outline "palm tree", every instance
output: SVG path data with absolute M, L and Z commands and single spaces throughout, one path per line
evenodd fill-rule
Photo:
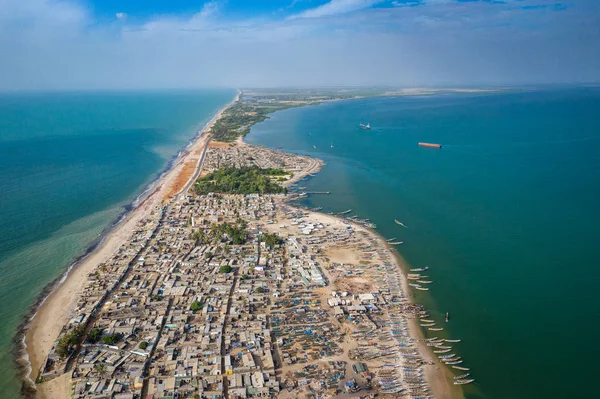
M 107 372 L 106 367 L 104 363 L 98 363 L 94 365 L 94 370 L 99 374 L 101 378 L 104 378 L 106 376 Z

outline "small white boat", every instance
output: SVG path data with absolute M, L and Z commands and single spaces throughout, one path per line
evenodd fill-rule
M 454 381 L 455 386 L 456 385 L 460 385 L 469 384 L 475 381 L 474 379 L 469 379 L 467 380 L 460 380 Z
M 470 371 L 470 369 L 465 367 L 459 366 L 452 366 L 452 368 L 459 370 L 466 371 Z
M 395 223 L 403 227 L 408 228 L 408 226 L 407 226 L 401 222 L 396 219 L 395 220 L 394 219 Z

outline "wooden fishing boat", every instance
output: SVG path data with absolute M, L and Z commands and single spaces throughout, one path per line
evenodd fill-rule
M 469 379 L 467 380 L 460 380 L 454 381 L 455 386 L 456 385 L 460 385 L 469 384 L 475 381 L 474 379 Z

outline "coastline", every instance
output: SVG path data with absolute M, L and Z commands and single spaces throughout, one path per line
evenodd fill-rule
M 221 109 L 198 133 L 164 173 L 134 201 L 133 209 L 122 216 L 96 245 L 93 249 L 72 265 L 40 295 L 37 311 L 26 320 L 25 328 L 20 334 L 22 340 L 23 358 L 27 372 L 24 383 L 35 389 L 34 378 L 42 366 L 47 354 L 75 306 L 87 280 L 88 274 L 99 264 L 111 256 L 132 233 L 137 223 L 144 218 L 158 205 L 170 197 L 186 191 L 201 172 L 204 156 L 212 139 L 208 132 L 226 109 L 240 99 L 239 90 L 233 101 Z M 451 385 L 451 372 L 445 367 L 441 367 L 437 364 L 424 367 L 425 377 L 436 398 L 446 399 L 463 397 L 461 389 Z M 334 220 L 339 223 L 352 225 L 371 234 L 384 244 L 391 253 L 399 273 L 405 297 L 412 301 L 413 296 L 406 279 L 406 272 L 408 265 L 399 252 L 392 250 L 383 237 L 373 230 L 365 228 L 340 217 L 317 212 L 308 212 L 316 218 Z M 62 397 L 67 394 L 70 380 L 68 376 L 64 375 L 47 383 L 38 385 L 37 397 L 46 398 Z M 419 352 L 425 360 L 437 360 L 432 351 L 423 343 L 417 341 L 423 339 L 423 334 L 415 319 L 409 319 L 410 336 L 416 341 Z M 318 173 L 324 163 L 319 159 L 311 158 L 315 162 L 301 174 L 296 174 L 285 185 L 292 185 L 310 174 Z M 178 185 L 178 177 L 186 174 L 184 170 L 193 161 L 194 173 L 186 179 L 185 185 L 179 191 L 172 188 Z M 234 145 L 248 145 L 241 136 Z
M 92 244 L 88 250 L 68 267 L 66 271 L 49 284 L 40 294 L 38 299 L 30 308 L 30 312 L 24 316 L 24 320 L 14 341 L 18 344 L 16 352 L 16 359 L 22 381 L 22 394 L 29 397 L 47 398 L 43 384 L 36 386 L 35 381 L 47 355 L 74 308 L 87 280 L 87 276 L 97 265 L 110 257 L 130 236 L 138 222 L 148 216 L 154 207 L 164 201 L 176 178 L 180 175 L 185 164 L 194 153 L 205 148 L 209 141 L 208 132 L 225 111 L 239 100 L 241 92 L 238 90 L 234 99 L 219 110 L 190 141 L 159 177 L 146 188 L 105 232 L 100 240 Z M 48 391 L 52 392 L 54 387 L 49 387 Z
M 408 324 L 411 338 L 415 341 L 415 345 L 423 359 L 435 363 L 430 365 L 425 364 L 424 369 L 425 379 L 431 388 L 436 399 L 464 399 L 464 392 L 461 387 L 451 384 L 453 375 L 447 366 L 441 365 L 437 362 L 438 360 L 432 349 L 424 344 L 425 337 L 418 323 L 418 319 L 408 319 Z M 375 229 L 370 229 L 336 215 L 331 215 L 320 212 L 309 211 L 302 209 L 314 218 L 323 221 L 335 221 L 342 224 L 350 224 L 356 229 L 360 231 L 364 231 L 376 237 L 376 239 L 382 243 L 392 255 L 392 258 L 399 272 L 401 284 L 404 294 L 409 301 L 414 303 L 414 297 L 413 293 L 408 285 L 406 274 L 410 267 L 408 263 L 402 256 L 400 252 L 388 244 L 384 237 L 379 234 Z M 311 174 L 318 173 L 325 164 L 322 160 L 310 157 L 315 160 L 317 165 L 302 175 L 296 175 L 290 180 L 286 182 L 286 186 L 291 186 Z M 235 141 L 235 145 L 253 145 L 244 141 L 244 136 Z M 289 206 L 299 209 L 292 203 L 293 198 L 285 201 Z M 334 101 L 346 101 L 344 100 L 331 100 Z

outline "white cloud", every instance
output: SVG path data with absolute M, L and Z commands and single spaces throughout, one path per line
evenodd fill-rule
M 329 3 L 310 9 L 304 11 L 291 17 L 292 19 L 297 18 L 316 18 L 325 17 L 343 14 L 368 8 L 378 3 L 380 3 L 384 0 L 331 0 Z
M 139 24 L 132 18 L 100 25 L 88 9 L 81 5 L 53 0 L 0 0 L 0 89 L 150 88 L 165 87 L 296 85 L 346 85 L 369 84 L 412 85 L 481 82 L 565 81 L 600 80 L 600 31 L 600 4 L 557 12 L 521 11 L 513 6 L 461 2 L 433 7 L 370 8 L 355 12 L 348 11 L 359 4 L 345 2 L 345 8 L 312 9 L 314 15 L 329 18 L 300 18 L 284 20 L 270 16 L 233 20 L 222 13 L 218 3 L 209 3 L 192 16 L 159 16 Z M 357 55 L 370 54 L 368 58 L 357 61 Z
M 123 21 L 127 19 L 127 14 L 122 12 L 117 12 L 115 15 L 117 19 Z

